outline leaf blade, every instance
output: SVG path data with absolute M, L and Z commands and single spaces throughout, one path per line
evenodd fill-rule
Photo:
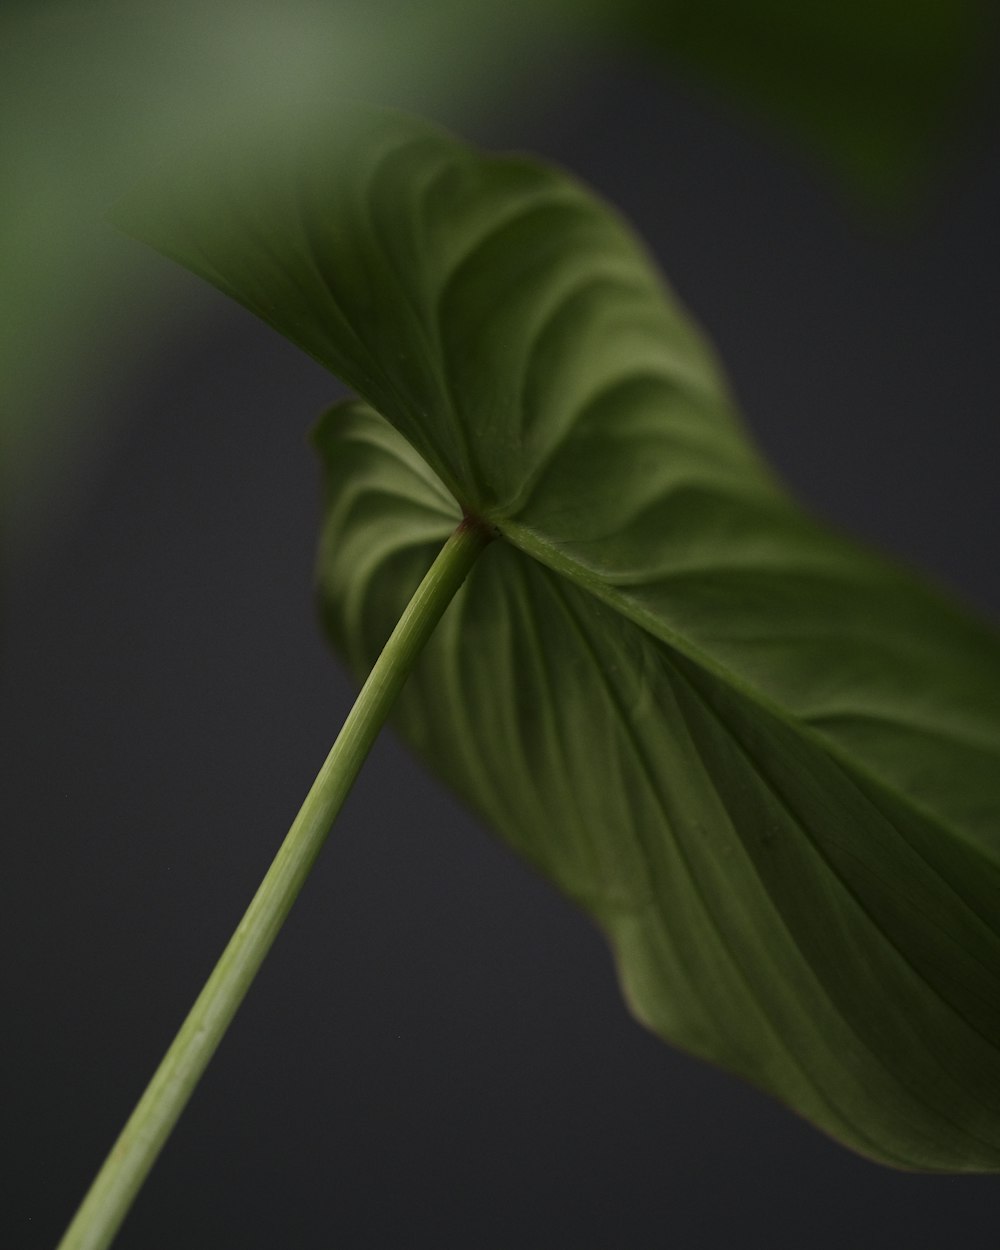
M 776 720 L 768 730 L 783 743 L 767 757 L 780 760 L 794 747 L 795 767 L 781 770 L 782 785 L 796 793 L 817 785 L 832 815 L 811 840 L 767 798 L 766 767 L 748 764 L 739 737 L 718 727 L 742 724 L 745 736 L 762 738 L 761 712 L 623 617 L 594 618 L 590 594 L 511 549 L 495 544 L 430 648 L 399 709 L 404 733 L 515 848 L 599 921 L 614 949 L 625 992 L 636 1014 L 664 1037 L 765 1087 L 858 1151 L 897 1165 L 976 1170 L 995 1157 L 996 1125 L 975 1127 L 995 1116 L 1000 1100 L 995 1050 L 997 934 L 903 838 L 894 836 L 883 812 L 882 861 L 863 844 L 872 827 L 871 800 L 809 739 L 789 742 L 789 727 Z M 381 587 L 370 584 L 373 614 L 352 640 L 370 639 L 365 668 L 406 592 L 397 570 Z M 322 599 L 330 621 L 341 621 L 345 588 L 323 561 Z M 328 471 L 336 481 L 342 460 L 336 418 L 329 418 L 320 436 Z M 580 672 L 616 675 L 600 700 L 579 682 Z M 981 896 L 997 889 L 996 869 L 977 862 Z M 620 831 L 657 830 L 668 834 L 631 841 Z M 342 513 L 333 525 L 339 535 L 353 528 Z M 899 927 L 908 939 L 909 957 L 899 955 Z M 444 699 L 455 720 L 432 714 Z M 545 778 L 542 796 L 524 779 Z M 954 968 L 968 965 L 964 981 L 954 981 Z M 581 736 L 579 718 L 598 728 Z
M 433 641 L 400 708 L 404 731 L 505 838 L 594 917 L 610 939 L 632 1009 L 664 1036 L 755 1081 L 858 1150 L 897 1165 L 964 1170 L 1000 1167 L 1000 786 L 1000 653 L 995 636 L 917 580 L 819 528 L 783 494 L 744 437 L 711 353 L 617 218 L 567 177 L 524 161 L 482 157 L 429 127 L 390 114 L 366 114 L 331 141 L 328 166 L 293 155 L 280 176 L 230 168 L 227 196 L 192 200 L 178 217 L 176 187 L 133 202 L 131 225 L 205 274 L 330 366 L 374 407 L 350 405 L 321 429 L 330 501 L 320 564 L 328 628 L 360 674 L 366 671 L 436 543 L 468 507 L 501 529 Z

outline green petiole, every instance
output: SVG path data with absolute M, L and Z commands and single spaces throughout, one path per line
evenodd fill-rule
M 468 518 L 454 531 L 426 574 L 381 653 L 287 835 L 241 921 L 108 1156 L 61 1241 L 58 1250 L 102 1250 L 109 1246 L 243 999 L 312 868 L 334 821 L 373 743 L 420 652 L 481 551 L 493 537 L 490 529 Z

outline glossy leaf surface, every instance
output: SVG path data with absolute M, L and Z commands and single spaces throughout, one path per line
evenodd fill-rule
M 428 126 L 396 115 L 359 113 L 317 147 L 312 139 L 259 178 L 253 152 L 149 186 L 120 211 L 124 225 L 210 279 L 330 367 L 365 399 L 333 411 L 318 433 L 330 487 L 319 574 L 330 633 L 362 674 L 463 507 L 500 530 L 444 620 L 400 703 L 403 730 L 496 829 L 594 917 L 609 938 L 632 1010 L 662 1036 L 763 1086 L 855 1149 L 887 1162 L 924 1168 L 977 1169 L 1000 1167 L 1000 648 L 995 637 L 917 581 L 816 526 L 787 499 L 747 444 L 709 351 L 616 216 L 564 175 L 519 158 L 485 158 Z

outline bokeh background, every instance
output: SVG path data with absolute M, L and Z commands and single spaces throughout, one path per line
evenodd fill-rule
M 105 208 L 161 155 L 267 108 L 293 126 L 349 95 L 416 108 L 490 147 L 528 149 L 574 170 L 629 216 L 720 350 L 753 432 L 797 495 L 834 523 L 925 569 L 979 611 L 1000 620 L 1000 539 L 997 534 L 1000 122 L 995 31 L 963 0 L 642 4 L 327 0 L 242 3 L 8 3 L 0 16 L 0 476 L 4 530 L 0 920 L 0 1105 L 6 1156 L 0 1176 L 0 1245 L 52 1247 L 240 915 L 350 706 L 352 685 L 321 641 L 310 596 L 320 483 L 305 433 L 339 384 L 247 314 L 106 226 Z M 501 846 L 387 734 L 379 743 L 296 910 L 120 1236 L 122 1250 L 216 1247 L 729 1247 L 995 1247 L 998 1180 L 897 1174 L 859 1160 L 752 1089 L 659 1043 L 628 1018 L 599 935 Z

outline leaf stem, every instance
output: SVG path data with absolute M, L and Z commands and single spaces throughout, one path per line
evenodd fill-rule
M 90 1188 L 60 1244 L 59 1250 L 102 1250 L 110 1244 L 252 982 L 322 848 L 330 828 L 419 653 L 492 533 L 482 523 L 466 518 L 454 531 L 415 592 L 363 687 L 331 751 L 244 916 Z

